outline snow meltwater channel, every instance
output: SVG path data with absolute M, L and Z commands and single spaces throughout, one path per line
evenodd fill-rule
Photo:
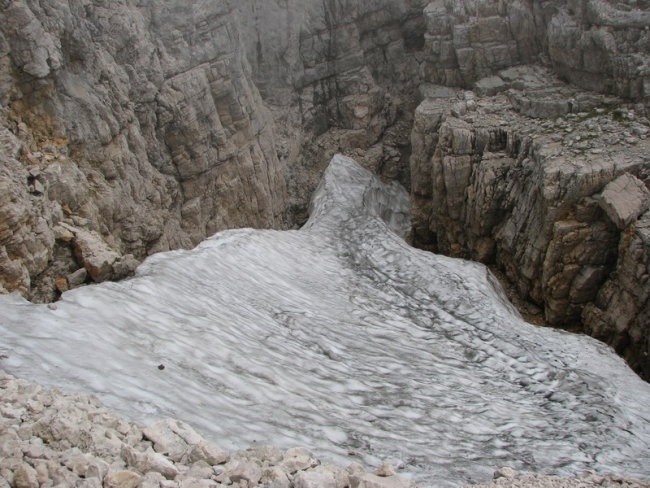
M 412 249 L 401 237 L 408 228 L 408 194 L 398 185 L 384 185 L 349 158 L 335 156 L 314 196 L 310 221 L 299 231 L 234 230 L 219 233 L 190 251 L 165 252 L 148 258 L 130 280 L 89 286 L 64 293 L 55 309 L 29 303 L 16 295 L 0 296 L 0 346 L 9 357 L 1 365 L 9 372 L 45 385 L 96 393 L 103 402 L 133 420 L 148 423 L 166 415 L 187 421 L 221 448 L 243 448 L 254 443 L 270 443 L 282 447 L 307 446 L 321 459 L 342 464 L 357 460 L 369 468 L 385 460 L 404 463 L 403 475 L 415 477 L 424 486 L 449 486 L 489 478 L 496 467 L 508 465 L 517 469 L 569 475 L 590 469 L 650 478 L 650 385 L 640 380 L 608 347 L 590 338 L 536 327 L 524 322 L 507 302 L 484 266 Z

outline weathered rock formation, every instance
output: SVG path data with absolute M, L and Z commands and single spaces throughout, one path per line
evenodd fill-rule
M 124 274 L 124 263 L 156 251 L 191 246 L 221 228 L 240 226 L 282 226 L 285 220 L 286 188 L 283 168 L 275 152 L 272 119 L 252 81 L 235 14 L 226 1 L 200 7 L 164 2 L 141 7 L 132 2 L 51 2 L 44 6 L 37 2 L 3 2 L 0 41 L 2 76 L 0 84 L 2 138 L 2 233 L 0 237 L 2 284 L 7 290 L 19 290 L 37 300 L 53 299 L 54 282 L 84 265 L 93 281 L 116 277 Z M 102 272 L 93 272 L 86 255 L 107 254 Z M 56 231 L 59 223 L 67 224 L 66 232 Z
M 414 109 L 419 101 L 417 90 L 421 76 L 425 26 L 423 14 L 424 0 L 408 0 L 397 2 L 389 0 L 348 1 L 318 0 L 247 2 L 240 10 L 245 30 L 254 34 L 247 40 L 248 56 L 253 69 L 253 78 L 263 97 L 275 115 L 279 155 L 290 167 L 288 182 L 293 209 L 299 221 L 307 219 L 306 205 L 331 157 L 338 152 L 350 154 L 367 167 L 388 178 L 399 180 L 406 187 L 409 183 L 409 137 Z
M 465 93 L 433 85 L 423 89 L 424 102 L 417 108 L 412 138 L 411 173 L 416 245 L 493 264 L 514 286 L 519 295 L 541 307 L 549 324 L 583 330 L 612 344 L 644 378 L 650 378 L 648 300 L 650 290 L 646 228 L 650 176 L 648 107 L 650 99 L 650 5 L 646 2 L 612 2 L 603 0 L 463 2 L 433 1 L 424 10 L 427 25 L 424 78 L 430 82 L 473 90 Z
M 498 83 L 490 81 L 492 97 L 432 86 L 427 89 L 428 98 L 418 107 L 413 134 L 412 185 L 415 242 L 447 254 L 494 264 L 514 284 L 519 294 L 543 308 L 546 323 L 566 327 L 585 325 L 586 330 L 613 345 L 641 373 L 648 376 L 648 291 L 647 246 L 643 245 L 650 198 L 646 183 L 650 175 L 650 124 L 646 118 L 620 107 L 621 101 L 592 93 L 583 93 L 558 81 L 544 68 L 512 68 L 499 73 Z M 485 91 L 488 81 L 484 80 L 477 92 Z
M 471 0 L 461 1 L 435 0 L 424 9 L 427 25 L 426 48 L 427 61 L 425 74 L 427 81 L 439 84 L 472 87 L 474 83 L 503 69 L 517 65 L 544 62 L 563 78 L 582 88 L 638 99 L 650 96 L 650 6 L 646 0 L 615 1 L 609 0 L 503 0 L 493 1 Z
M 153 252 L 193 245 L 220 229 L 243 226 L 287 227 L 306 217 L 307 202 L 333 152 L 340 150 L 369 149 L 366 165 L 408 183 L 408 140 L 420 65 L 414 56 L 423 46 L 423 1 L 322 2 L 224 2 L 184 5 L 169 1 L 146 5 L 131 1 L 112 3 L 93 1 L 47 3 L 25 0 L 2 3 L 0 111 L 3 200 L 1 207 L 4 225 L 0 240 L 1 285 L 7 290 L 18 290 L 36 301 L 54 300 L 57 290 L 71 285 L 70 275 L 85 267 L 91 281 L 121 277 L 134 262 Z M 74 236 L 90 232 L 98 248 L 90 254 L 107 254 L 106 269 L 99 274 L 89 269 L 69 231 Z M 80 230 L 60 231 L 60 222 Z

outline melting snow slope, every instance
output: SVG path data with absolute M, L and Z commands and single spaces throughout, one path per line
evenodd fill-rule
M 170 252 L 149 257 L 133 279 L 81 288 L 65 293 L 55 309 L 29 303 L 14 295 L 0 297 L 0 347 L 7 349 L 10 357 L 2 363 L 9 372 L 49 385 L 94 392 L 107 404 L 135 420 L 150 422 L 154 417 L 171 416 L 188 421 L 223 448 L 244 447 L 254 442 L 308 446 L 319 456 L 342 464 L 356 459 L 371 465 L 385 459 L 400 459 L 419 481 L 438 486 L 487 477 L 497 465 L 567 474 L 592 469 L 650 477 L 650 388 L 607 348 L 593 339 L 530 326 L 521 320 L 493 286 L 484 267 L 411 249 L 399 236 L 408 229 L 408 195 L 397 185 L 385 186 L 350 159 L 335 156 L 313 200 L 311 220 L 299 231 L 236 230 L 219 233 L 190 251 Z

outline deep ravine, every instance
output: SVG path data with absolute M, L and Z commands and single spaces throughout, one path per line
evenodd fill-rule
M 2 362 L 6 371 L 52 386 L 96 393 L 104 403 L 136 422 L 171 416 L 190 423 L 221 447 L 232 448 L 267 442 L 284 448 L 305 444 L 327 460 L 346 465 L 352 451 L 356 459 L 371 467 L 387 460 L 405 464 L 405 472 L 425 484 L 434 478 L 438 487 L 489 478 L 495 466 L 509 465 L 517 469 L 573 475 L 587 469 L 649 478 L 650 434 L 650 386 L 638 378 L 609 348 L 591 338 L 535 327 L 524 322 L 502 296 L 483 265 L 431 254 L 409 247 L 400 237 L 408 228 L 408 195 L 396 184 L 386 186 L 347 157 L 334 157 L 315 195 L 309 222 L 299 231 L 232 230 L 216 234 L 192 250 L 161 253 L 147 259 L 131 280 L 87 286 L 68 292 L 54 305 L 33 305 L 14 294 L 0 297 L 0 331 L 8 358 Z

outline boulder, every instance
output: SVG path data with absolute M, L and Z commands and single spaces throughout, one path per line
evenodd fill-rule
M 203 460 L 212 465 L 225 463 L 228 459 L 227 453 L 211 445 L 195 432 L 191 426 L 179 420 L 165 419 L 145 428 L 143 432 L 145 438 L 152 441 L 154 450 L 169 457 L 172 461 L 185 463 Z
M 294 448 L 287 450 L 281 463 L 280 466 L 288 472 L 292 474 L 298 471 L 307 469 L 316 466 L 318 463 L 307 449 L 303 448 Z
M 413 482 L 397 476 L 383 477 L 368 473 L 360 475 L 350 475 L 350 488 L 415 488 L 416 484 Z
M 103 483 L 104 488 L 136 488 L 138 487 L 142 477 L 138 473 L 127 470 L 110 471 L 104 478 Z
M 621 230 L 625 228 L 639 217 L 643 213 L 647 210 L 650 203 L 650 192 L 642 181 L 631 174 L 625 173 L 607 185 L 601 194 L 600 205 L 614 224 Z
M 238 482 L 245 480 L 249 486 L 256 486 L 262 477 L 262 469 L 258 463 L 251 461 L 233 461 L 233 465 L 226 468 L 225 472 L 232 482 Z
M 17 488 L 39 488 L 39 483 L 37 474 L 36 470 L 29 465 L 25 463 L 21 463 L 18 467 L 14 472 L 14 476 L 13 485 Z
M 322 465 L 306 471 L 301 471 L 296 474 L 293 481 L 294 488 L 346 488 L 349 484 L 348 474 L 343 470 L 334 466 L 328 465 Z

